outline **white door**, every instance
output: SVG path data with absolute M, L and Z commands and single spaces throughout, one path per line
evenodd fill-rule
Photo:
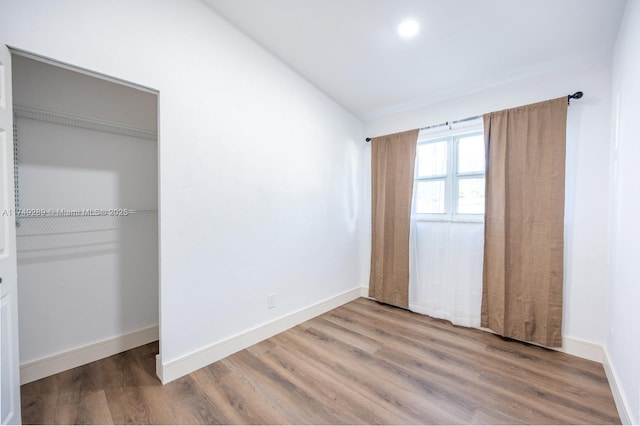
M 1 383 L 1 418 L 2 424 L 17 424 L 21 423 L 18 341 L 16 236 L 14 202 L 13 125 L 11 82 L 11 58 L 8 48 L 0 42 L 0 281 L 0 324 L 1 356 L 0 361 Z

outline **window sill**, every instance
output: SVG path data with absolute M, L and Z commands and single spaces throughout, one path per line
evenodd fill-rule
M 464 223 L 475 223 L 484 224 L 484 216 L 473 216 L 469 217 L 459 216 L 450 217 L 446 216 L 441 217 L 424 215 L 413 215 L 412 218 L 413 219 L 420 222 L 441 222 Z

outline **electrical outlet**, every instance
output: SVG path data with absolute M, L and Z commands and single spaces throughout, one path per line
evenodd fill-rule
M 272 309 L 275 308 L 275 293 L 269 293 L 267 296 L 267 307 L 268 309 Z

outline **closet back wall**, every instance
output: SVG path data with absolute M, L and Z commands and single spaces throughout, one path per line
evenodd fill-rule
M 157 140 L 84 128 L 28 118 L 19 112 L 21 106 L 91 118 L 153 131 L 157 129 L 157 96 L 13 54 L 13 84 L 18 140 L 19 200 L 21 209 L 137 209 L 146 211 L 122 217 L 108 216 L 94 217 L 20 218 L 17 232 L 20 342 L 20 359 L 23 367 L 94 343 L 116 338 L 141 330 L 149 330 L 146 335 L 157 339 L 158 307 Z M 23 373 L 23 382 L 37 378 Z

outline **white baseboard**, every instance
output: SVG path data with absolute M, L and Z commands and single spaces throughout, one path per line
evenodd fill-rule
M 601 345 L 573 338 L 562 336 L 562 348 L 554 348 L 545 346 L 535 342 L 524 341 L 522 342 L 561 352 L 571 355 L 601 363 L 603 362 L 604 355 L 604 351 Z M 482 327 L 478 327 L 478 329 L 487 332 L 494 334 L 499 334 L 488 328 Z
M 102 359 L 133 348 L 158 340 L 158 325 L 139 330 L 67 351 L 38 360 L 21 365 L 20 370 L 20 379 L 22 385 L 55 374 L 92 362 Z
M 164 385 L 190 373 L 213 363 L 230 355 L 306 321 L 340 306 L 361 297 L 362 291 L 360 286 L 356 288 L 281 317 L 216 343 L 178 359 L 165 363 L 158 356 L 156 362 L 156 373 Z
M 601 345 L 569 337 L 562 337 L 562 348 L 558 349 L 562 352 L 582 358 L 594 361 L 602 364 L 604 357 L 604 350 Z
M 606 348 L 604 350 L 603 365 L 611 390 L 618 413 L 622 424 L 627 425 L 638 424 L 632 421 L 628 407 L 627 399 L 623 390 L 619 385 L 618 376 L 613 366 L 610 362 L 610 358 Z M 640 419 L 635 419 L 635 421 L 640 421 Z
M 369 298 L 369 287 L 367 286 L 364 286 L 360 287 L 360 297 Z
M 162 373 L 163 373 L 161 358 L 160 354 L 157 354 L 155 358 L 155 362 L 156 372 L 157 377 L 159 378 L 162 383 L 164 383 L 163 377 Z

